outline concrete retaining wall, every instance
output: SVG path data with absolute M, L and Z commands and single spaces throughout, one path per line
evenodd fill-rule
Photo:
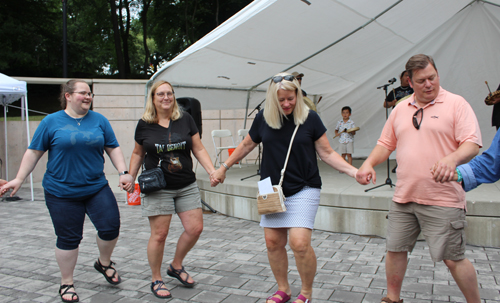
M 391 201 L 391 197 L 363 196 L 355 196 L 347 197 L 343 195 L 322 193 L 320 206 L 315 221 L 315 229 L 343 233 L 351 233 L 359 235 L 386 237 L 387 215 Z M 260 222 L 255 195 L 257 188 L 253 187 L 226 185 L 220 185 L 216 188 L 211 188 L 208 180 L 198 180 L 203 201 L 208 201 L 211 207 L 226 215 L 253 221 Z M 468 199 L 467 203 L 468 207 L 466 235 L 467 244 L 491 247 L 500 247 L 500 201 L 472 201 Z M 356 200 L 358 205 L 346 206 L 345 200 Z M 424 239 L 421 234 L 420 239 Z

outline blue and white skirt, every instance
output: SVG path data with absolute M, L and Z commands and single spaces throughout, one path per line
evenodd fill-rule
M 286 228 L 299 227 L 313 229 L 314 223 L 320 200 L 320 188 L 312 188 L 306 186 L 299 192 L 289 197 L 286 197 L 285 204 L 287 211 L 281 213 L 262 215 L 261 218 L 260 226 L 270 228 Z

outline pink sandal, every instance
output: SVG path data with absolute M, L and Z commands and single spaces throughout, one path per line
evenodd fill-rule
M 291 298 L 289 295 L 282 291 L 277 290 L 272 296 L 271 296 L 266 299 L 266 300 L 270 300 L 275 302 L 278 303 L 287 303 Z M 278 298 L 279 297 L 274 297 L 274 295 L 278 295 L 281 296 L 282 299 Z
M 305 303 L 311 303 L 312 301 L 308 299 L 304 296 L 302 294 L 299 294 L 298 298 L 297 296 L 297 300 L 301 300 Z

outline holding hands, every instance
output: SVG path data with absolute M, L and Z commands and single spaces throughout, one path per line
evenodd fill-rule
M 374 168 L 365 162 L 358 170 L 356 174 L 355 173 L 355 178 L 358 183 L 362 185 L 366 185 L 370 183 L 371 180 L 375 185 L 376 181 L 376 174 Z
M 121 190 L 125 190 L 130 193 L 131 193 L 134 191 L 135 181 L 134 183 L 134 178 L 129 174 L 124 174 L 119 177 L 119 186 Z
M 18 191 L 22 184 L 23 180 L 20 180 L 16 178 L 16 179 L 13 180 L 9 182 L 5 181 L 7 180 L 0 179 L 0 197 L 2 197 L 8 190 L 12 189 L 12 191 L 10 195 L 12 197 Z
M 445 183 L 443 182 L 456 181 L 458 180 L 458 175 L 456 171 L 456 167 L 454 163 L 450 162 L 442 161 L 446 159 L 446 157 L 441 160 L 435 163 L 431 169 L 431 173 L 432 177 L 435 181 L 436 182 Z
M 226 172 L 227 170 L 223 167 L 221 165 L 221 167 L 210 174 L 210 176 L 211 186 L 214 187 L 218 185 L 219 183 L 223 183 L 226 177 Z

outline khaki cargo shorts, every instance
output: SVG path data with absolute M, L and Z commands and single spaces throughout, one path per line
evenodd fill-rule
M 455 261 L 464 259 L 466 245 L 465 234 L 465 227 L 467 226 L 465 210 L 457 208 L 434 206 L 418 204 L 414 202 L 406 203 L 400 203 L 392 202 L 388 217 L 388 224 L 386 246 L 387 251 L 396 252 L 411 252 L 415 245 L 418 235 L 422 233 L 429 247 L 431 257 L 434 262 L 438 262 L 444 260 L 453 260 Z

